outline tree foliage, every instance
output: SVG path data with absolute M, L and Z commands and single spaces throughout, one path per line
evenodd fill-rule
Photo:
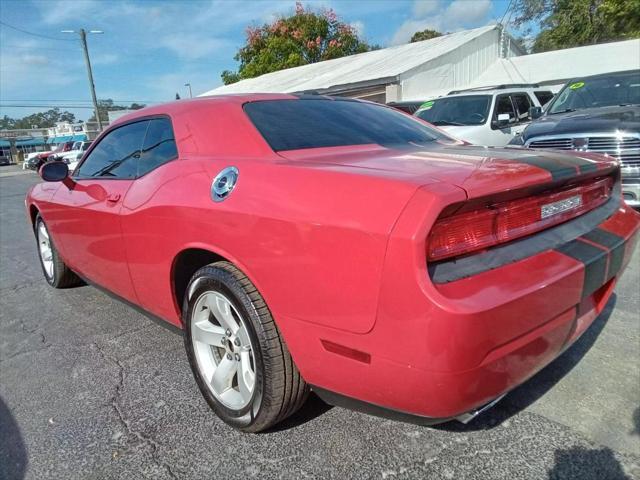
M 243 79 L 255 77 L 270 72 L 364 52 L 372 48 L 360 39 L 352 26 L 341 21 L 334 11 L 330 9 L 316 12 L 304 8 L 301 2 L 296 2 L 295 14 L 287 17 L 281 17 L 271 23 L 258 27 L 248 27 L 246 31 L 246 45 L 240 48 L 234 58 L 241 63 L 237 72 L 225 71 L 221 74 L 224 84 L 233 83 Z
M 33 114 L 17 119 L 9 117 L 5 114 L 0 120 L 0 129 L 30 129 L 34 127 L 41 128 L 46 128 L 53 127 L 56 122 L 62 122 L 67 121 L 72 123 L 75 122 L 75 118 L 74 114 L 67 111 L 61 111 L 58 107 L 47 111 Z
M 112 99 L 107 99 L 103 100 L 98 100 L 98 109 L 101 121 L 108 122 L 108 111 L 116 111 L 126 109 L 133 110 L 137 110 L 145 107 L 146 105 L 143 104 L 133 103 L 128 106 L 124 105 L 116 105 Z M 95 112 L 89 119 L 88 121 L 92 122 L 96 120 L 95 117 Z
M 412 43 L 427 40 L 438 37 L 442 36 L 443 34 L 435 30 L 430 29 L 426 29 L 421 31 L 415 32 L 410 39 L 410 43 Z
M 636 0 L 516 0 L 514 6 L 515 18 L 514 25 L 530 32 L 535 24 L 541 28 L 532 46 L 533 53 L 605 42 L 630 39 L 640 37 L 640 1 Z

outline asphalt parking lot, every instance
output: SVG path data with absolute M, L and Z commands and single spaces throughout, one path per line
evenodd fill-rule
M 636 254 L 606 310 L 571 349 L 490 411 L 467 426 L 452 424 L 430 429 L 328 407 L 313 396 L 300 413 L 273 432 L 254 435 L 237 433 L 217 419 L 200 396 L 187 364 L 181 337 L 90 286 L 58 291 L 49 287 L 42 277 L 33 238 L 22 207 L 26 188 L 38 180 L 36 174 L 11 167 L 0 168 L 0 478 L 14 479 L 263 478 L 581 479 L 588 480 L 640 478 L 640 254 Z

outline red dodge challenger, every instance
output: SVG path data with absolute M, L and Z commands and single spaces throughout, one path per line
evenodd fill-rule
M 94 142 L 72 174 L 64 162 L 46 163 L 39 172 L 44 180 L 27 194 L 26 208 L 36 236 L 44 277 L 53 287 L 62 288 L 88 281 L 184 330 L 186 352 L 197 384 L 213 411 L 232 427 L 251 432 L 266 429 L 296 412 L 311 389 L 329 403 L 427 424 L 456 419 L 467 421 L 556 358 L 584 332 L 603 309 L 634 250 L 640 217 L 621 200 L 619 165 L 611 158 L 594 154 L 478 147 L 453 139 L 420 120 L 384 106 L 350 99 L 318 96 L 271 94 L 201 98 L 143 109 L 117 120 Z

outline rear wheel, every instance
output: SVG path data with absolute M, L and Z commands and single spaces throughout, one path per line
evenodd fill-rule
M 262 431 L 285 419 L 301 407 L 308 395 L 309 389 L 294 363 L 265 302 L 249 279 L 233 265 L 227 262 L 217 262 L 197 270 L 190 282 L 183 307 L 183 317 L 185 324 L 185 344 L 189 361 L 196 381 L 203 395 L 213 410 L 223 421 L 240 430 L 250 432 Z
M 55 288 L 66 288 L 78 285 L 82 283 L 81 279 L 72 271 L 66 265 L 61 259 L 53 242 L 47 227 L 42 217 L 38 215 L 35 222 L 35 231 L 38 248 L 39 257 L 45 279 L 49 284 Z

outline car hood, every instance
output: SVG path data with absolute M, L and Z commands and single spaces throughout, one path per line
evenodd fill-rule
M 370 145 L 324 148 L 283 152 L 278 154 L 297 164 L 318 168 L 327 168 L 386 177 L 391 179 L 423 185 L 436 181 L 449 183 L 465 190 L 470 199 L 492 194 L 532 186 L 557 182 L 568 182 L 579 178 L 614 170 L 618 165 L 616 160 L 599 155 L 579 152 L 562 152 L 541 151 L 512 147 L 497 148 L 456 144 L 452 145 L 435 144 L 427 148 L 388 148 L 377 145 Z
M 456 126 L 445 125 L 441 126 L 438 126 L 438 128 L 446 132 L 451 136 L 455 138 L 461 139 L 471 143 L 481 143 L 482 141 L 481 137 L 483 133 L 487 127 L 483 125 L 475 125 Z
M 524 142 L 531 138 L 541 136 L 596 132 L 610 132 L 618 130 L 625 131 L 640 132 L 640 106 L 615 106 L 613 107 L 605 107 L 585 109 L 561 114 L 548 114 L 533 122 L 524 130 L 523 135 Z

